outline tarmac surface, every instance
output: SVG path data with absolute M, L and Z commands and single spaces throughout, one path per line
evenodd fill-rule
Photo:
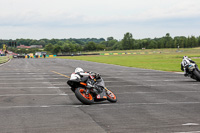
M 192 79 L 183 77 L 183 74 L 143 69 L 133 68 L 106 64 L 75 60 L 59 59 L 13 59 L 9 62 L 0 66 L 0 133 L 89 133 L 165 133 L 200 133 L 200 83 Z M 111 103 L 107 101 L 97 103 L 90 105 L 84 105 L 78 101 L 74 94 L 66 83 L 70 75 L 78 65 L 87 71 L 91 71 L 100 73 L 105 82 L 107 88 L 114 92 L 118 99 L 118 103 Z

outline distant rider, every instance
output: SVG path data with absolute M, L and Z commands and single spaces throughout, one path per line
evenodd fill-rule
M 188 64 L 192 63 L 196 63 L 189 58 L 187 57 L 189 56 L 183 56 L 183 59 L 181 63 L 181 70 L 184 71 L 184 76 L 188 76 L 188 68 L 187 70 Z

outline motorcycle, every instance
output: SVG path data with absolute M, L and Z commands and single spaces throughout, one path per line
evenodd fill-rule
M 71 88 L 71 89 L 75 94 L 78 100 L 84 104 L 89 105 L 95 103 L 93 102 L 97 102 L 107 100 L 113 103 L 117 102 L 117 98 L 115 94 L 111 91 L 105 87 L 105 85 L 104 81 L 99 74 L 98 78 L 95 73 L 92 73 L 88 75 L 90 76 L 80 78 L 80 75 L 73 73 L 72 73 L 70 78 L 71 79 L 67 81 L 67 83 Z
M 184 71 L 184 76 L 188 77 L 192 77 L 191 78 L 196 80 L 199 81 L 200 81 L 200 70 L 198 68 L 197 64 L 189 58 L 186 56 L 184 56 L 182 61 L 181 64 L 181 70 Z

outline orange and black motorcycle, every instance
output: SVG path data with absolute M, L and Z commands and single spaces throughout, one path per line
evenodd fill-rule
M 117 98 L 116 95 L 105 87 L 105 84 L 103 80 L 99 74 L 98 77 L 97 77 L 95 73 L 93 73 L 86 77 L 81 77 L 80 75 L 73 73 L 72 73 L 70 78 L 71 79 L 67 81 L 67 83 L 71 88 L 71 89 L 75 94 L 78 100 L 84 104 L 90 105 L 91 104 L 95 102 L 97 102 L 107 100 L 113 103 L 117 102 Z

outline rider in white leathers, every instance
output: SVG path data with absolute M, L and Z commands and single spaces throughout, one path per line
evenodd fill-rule
M 100 74 L 91 72 L 85 72 L 82 68 L 78 67 L 75 69 L 74 76 L 75 74 L 77 78 L 78 77 L 80 79 L 85 78 L 83 77 L 88 78 L 90 75 L 95 76 L 96 79 L 100 78 Z M 91 83 L 89 79 L 87 82 L 87 87 L 89 88 L 94 87 L 92 83 Z
M 187 68 L 186 70 L 187 65 L 191 63 L 196 63 L 189 58 L 187 57 L 189 56 L 183 56 L 183 59 L 181 63 L 181 70 L 184 71 L 184 76 L 187 76 L 188 75 Z

